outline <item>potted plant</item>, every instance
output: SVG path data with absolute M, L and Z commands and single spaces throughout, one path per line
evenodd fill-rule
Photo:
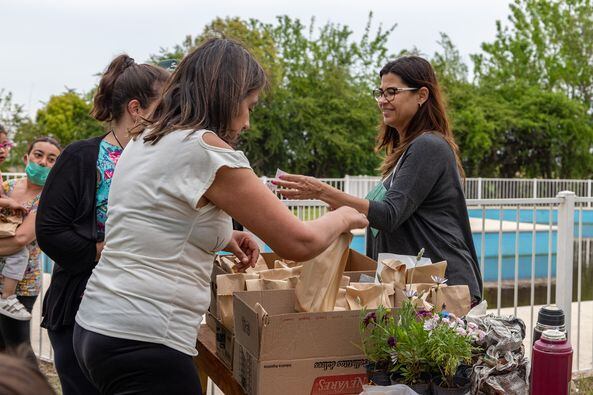
M 468 378 L 461 375 L 461 369 L 464 365 L 471 364 L 473 348 L 472 341 L 476 338 L 484 337 L 484 332 L 472 325 L 467 326 L 464 321 L 445 311 L 432 316 L 424 321 L 424 329 L 429 333 L 426 345 L 428 354 L 428 360 L 433 372 L 433 383 L 432 390 L 434 394 L 470 394 L 470 382 Z
M 395 337 L 396 335 L 395 330 L 396 326 L 394 317 L 390 309 L 380 306 L 374 311 L 361 310 L 360 330 L 361 338 L 361 349 L 368 360 L 367 367 L 367 374 L 369 381 L 378 385 L 390 385 L 390 376 L 391 354 L 396 344 Z
M 409 299 L 403 302 L 398 314 L 396 333 L 397 342 L 391 358 L 393 374 L 391 378 L 392 384 L 402 383 L 407 385 L 420 395 L 430 394 L 430 368 L 427 358 L 428 353 L 427 344 L 429 332 L 423 328 L 424 318 L 427 314 L 431 317 L 431 313 L 422 311 L 416 312 L 415 306 Z

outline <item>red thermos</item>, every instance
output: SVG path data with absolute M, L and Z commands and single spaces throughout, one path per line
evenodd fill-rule
M 532 351 L 531 386 L 531 394 L 536 395 L 548 395 L 546 394 L 562 395 L 569 394 L 569 390 L 572 370 L 572 359 L 573 353 L 572 348 L 566 337 L 565 333 L 557 330 L 545 330 L 539 340 L 535 342 Z

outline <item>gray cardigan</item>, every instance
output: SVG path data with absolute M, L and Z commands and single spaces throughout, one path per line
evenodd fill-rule
M 385 180 L 384 184 L 388 190 L 383 201 L 370 201 L 368 219 L 371 227 L 380 230 L 375 238 L 367 229 L 367 255 L 376 260 L 379 253 L 393 253 L 416 256 L 421 248 L 425 248 L 425 256 L 436 262 L 444 260 L 448 263 L 446 273 L 449 285 L 467 284 L 474 299 L 481 300 L 483 287 L 480 271 L 472 237 L 468 214 L 454 153 L 448 144 L 440 135 L 433 133 L 425 133 L 414 140 L 406 151 L 396 172 Z

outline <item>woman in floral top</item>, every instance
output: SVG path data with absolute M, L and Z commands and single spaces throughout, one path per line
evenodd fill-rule
M 17 298 L 26 308 L 30 312 L 41 290 L 41 272 L 39 258 L 40 250 L 36 242 L 35 225 L 35 219 L 40 196 L 46 177 L 61 151 L 61 147 L 57 141 L 49 137 L 40 137 L 31 144 L 24 158 L 24 162 L 27 167 L 26 171 L 27 177 L 21 179 L 8 181 L 3 185 L 7 195 L 23 205 L 29 212 L 19 227 L 15 236 L 7 238 L 0 239 L 0 272 L 5 262 L 3 257 L 25 247 L 29 248 L 29 260 L 24 277 L 17 285 Z M 37 361 L 30 345 L 30 322 L 17 320 L 0 314 L 0 348 L 13 348 L 23 344 L 28 344 L 29 352 L 32 361 Z
M 105 230 L 105 225 L 107 217 L 108 198 L 111 182 L 117 162 L 123 150 L 119 145 L 115 145 L 104 139 L 100 143 L 97 162 L 98 178 L 96 197 L 97 232 L 100 236 L 101 239 L 104 238 Z

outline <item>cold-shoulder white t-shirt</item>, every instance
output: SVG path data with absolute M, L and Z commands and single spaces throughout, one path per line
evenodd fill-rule
M 197 203 L 213 182 L 219 169 L 224 166 L 232 168 L 250 168 L 249 162 L 241 151 L 213 147 L 206 144 L 202 137 L 206 130 L 196 131 L 177 131 L 166 135 L 155 145 L 143 142 L 142 136 L 129 142 L 119 160 L 111 186 L 106 227 L 106 243 L 100 259 L 89 280 L 75 321 L 85 329 L 107 336 L 162 344 L 190 355 L 196 355 L 197 331 L 210 300 L 209 284 L 214 252 L 221 250 L 230 242 L 232 231 L 231 217 L 211 203 L 197 209 Z

